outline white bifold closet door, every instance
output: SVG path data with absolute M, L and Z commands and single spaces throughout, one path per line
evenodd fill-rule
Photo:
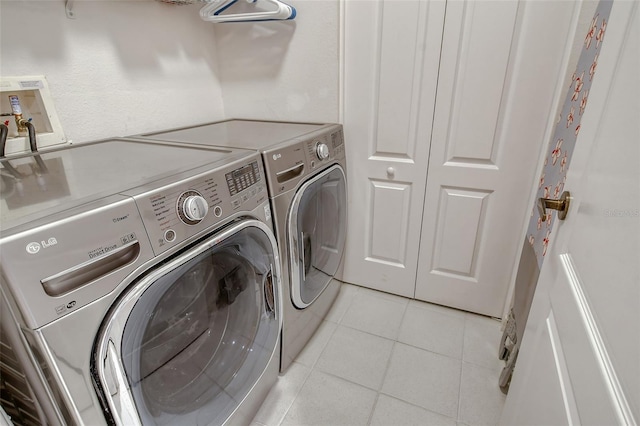
M 555 104 L 566 46 L 557 40 L 567 40 L 574 6 L 567 2 L 535 2 L 392 0 L 367 1 L 347 0 L 344 4 L 344 102 L 343 119 L 348 160 L 349 214 L 344 280 L 376 289 L 501 318 L 522 239 L 540 154 Z
M 445 7 L 445 2 L 413 1 L 369 1 L 347 0 L 344 4 L 344 126 L 348 165 L 347 174 L 349 204 L 344 274 L 345 281 L 412 298 L 414 293 L 427 165 Z
M 553 123 L 556 97 L 566 45 L 557 41 L 566 40 L 575 7 L 567 2 L 448 2 L 428 173 L 415 298 L 496 317 L 502 316 L 507 294 L 524 236 L 523 229 L 529 217 L 530 199 L 542 145 L 546 146 L 545 132 Z

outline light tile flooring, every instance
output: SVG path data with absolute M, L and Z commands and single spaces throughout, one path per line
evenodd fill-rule
M 252 422 L 252 426 L 307 425 L 490 425 L 497 424 L 505 398 L 498 386 L 498 379 L 503 363 L 496 358 L 501 333 L 499 321 L 477 315 L 396 296 L 344 283 L 334 306 L 309 343 L 288 370 L 278 380 Z

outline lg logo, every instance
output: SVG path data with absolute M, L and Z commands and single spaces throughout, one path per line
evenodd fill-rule
M 49 247 L 57 244 L 57 242 L 56 238 L 52 237 L 46 241 L 36 242 L 32 242 L 26 245 L 26 251 L 30 254 L 37 254 L 41 249 L 42 248 L 47 248 Z
M 30 254 L 35 254 L 39 252 L 41 248 L 41 246 L 39 243 L 35 242 L 30 242 L 26 247 L 26 251 Z
M 281 158 L 281 154 L 277 153 L 279 154 L 273 154 L 273 159 L 274 161 L 277 160 Z

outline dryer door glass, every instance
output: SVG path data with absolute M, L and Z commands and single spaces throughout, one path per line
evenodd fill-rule
M 141 424 L 176 425 L 197 425 L 222 424 L 233 412 L 259 378 L 274 355 L 279 336 L 278 294 L 274 274 L 274 242 L 258 227 L 246 227 L 218 242 L 213 238 L 179 257 L 173 262 L 150 274 L 141 284 L 145 288 L 127 315 L 121 342 L 121 362 Z
M 346 180 L 342 168 L 336 165 L 321 173 L 303 185 L 296 195 L 291 207 L 289 229 L 292 256 L 291 291 L 293 302 L 298 308 L 305 308 L 321 294 L 337 271 L 343 255 L 346 233 Z

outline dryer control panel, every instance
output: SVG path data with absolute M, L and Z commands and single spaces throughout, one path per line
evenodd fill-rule
M 265 161 L 266 172 L 269 178 L 270 192 L 273 197 L 296 187 L 306 177 L 331 164 L 344 161 L 345 155 L 343 130 L 341 125 L 334 125 L 309 134 L 297 142 L 288 141 L 284 144 L 279 145 L 264 152 L 263 157 Z
M 132 194 L 138 205 L 155 254 L 157 255 L 198 234 L 207 232 L 209 228 L 243 212 L 251 211 L 268 199 L 267 188 L 264 182 L 264 170 L 258 155 L 254 154 L 213 170 L 205 166 L 191 177 L 150 191 Z

